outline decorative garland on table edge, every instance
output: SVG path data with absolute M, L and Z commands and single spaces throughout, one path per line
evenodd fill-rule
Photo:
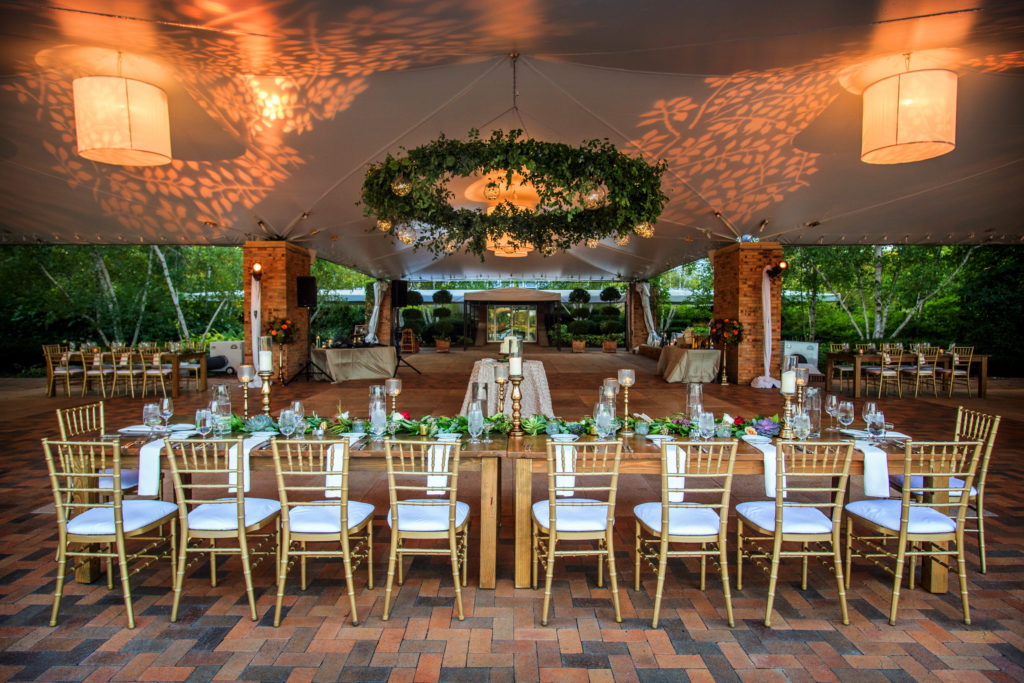
M 521 130 L 494 131 L 489 139 L 482 141 L 474 128 L 465 142 L 441 137 L 395 158 L 390 154 L 367 170 L 362 189 L 363 214 L 378 218 L 378 228 L 417 247 L 426 247 L 436 256 L 462 249 L 483 257 L 489 240 L 496 241 L 505 236 L 514 248 L 532 244 L 546 256 L 589 240 L 636 233 L 648 237 L 668 198 L 661 190 L 661 179 L 666 167 L 664 160 L 654 165 L 619 152 L 609 141 L 588 140 L 578 147 L 523 138 Z M 446 184 L 452 180 L 497 172 L 505 174 L 505 185 L 512 183 L 514 173 L 532 184 L 541 199 L 534 210 L 503 202 L 489 215 L 477 209 L 457 209 L 449 202 L 455 197 Z M 588 192 L 607 189 L 601 206 L 585 210 L 583 199 Z M 415 224 L 415 231 L 409 231 L 408 224 Z

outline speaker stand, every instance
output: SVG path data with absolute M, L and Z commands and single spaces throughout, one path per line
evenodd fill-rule
M 313 361 L 311 356 L 312 340 L 311 330 L 307 330 L 307 360 L 303 367 L 298 370 L 291 378 L 283 382 L 283 386 L 295 381 L 304 371 L 306 375 L 306 381 L 310 382 L 313 369 L 322 376 L 330 378 L 329 374 Z M 310 311 L 315 311 L 315 306 L 306 308 Z M 311 319 L 312 313 L 306 318 Z
M 393 309 L 392 314 L 392 319 L 396 321 L 393 326 L 392 335 L 392 344 L 395 348 L 397 361 L 395 367 L 394 372 L 392 376 L 396 378 L 399 367 L 404 365 L 419 374 L 423 374 L 421 372 L 402 357 L 401 343 L 400 338 L 400 325 L 394 312 L 399 309 Z

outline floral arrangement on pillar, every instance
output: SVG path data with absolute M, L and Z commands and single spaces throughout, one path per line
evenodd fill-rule
M 710 328 L 710 336 L 713 343 L 722 345 L 722 354 L 721 385 L 728 385 L 726 367 L 726 346 L 729 344 L 735 344 L 742 341 L 743 331 L 743 326 L 741 322 L 735 319 L 723 318 L 712 320 Z
M 284 345 L 292 343 L 297 332 L 297 329 L 290 319 L 280 318 L 274 318 L 268 322 L 264 330 L 264 334 L 271 337 L 272 341 L 278 345 L 278 380 L 283 383 L 285 381 L 284 360 Z

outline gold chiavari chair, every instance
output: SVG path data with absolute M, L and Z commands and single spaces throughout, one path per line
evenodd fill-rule
M 390 507 L 387 518 L 391 529 L 391 535 L 383 620 L 389 620 L 396 566 L 399 586 L 403 583 L 403 563 L 405 555 L 448 555 L 451 561 L 458 620 L 464 620 L 461 588 L 466 582 L 466 561 L 470 520 L 468 503 L 457 501 L 458 470 L 461 444 L 435 441 L 385 439 L 386 462 Z M 446 540 L 448 547 L 406 546 L 405 541 Z
M 81 358 L 84 375 L 82 391 L 82 397 L 87 394 L 91 381 L 98 381 L 100 386 L 100 391 L 103 398 L 106 398 L 106 384 L 107 378 L 113 378 L 114 373 L 113 366 L 108 364 L 103 363 L 105 353 L 101 351 L 81 351 Z
M 117 558 L 129 629 L 135 626 L 129 577 L 156 560 L 169 556 L 173 574 L 175 570 L 176 508 L 172 503 L 158 500 L 123 498 L 120 448 L 118 442 L 50 441 L 43 439 L 43 447 L 54 496 L 59 535 L 57 557 L 58 571 L 50 624 L 56 626 L 69 558 L 98 558 L 106 562 L 108 590 L 113 588 L 113 559 Z M 143 547 L 128 553 L 127 546 L 128 540 L 146 542 Z M 127 564 L 141 558 L 147 559 L 144 565 L 129 572 Z M 154 553 L 164 543 L 167 547 L 166 553 Z M 109 486 L 101 485 L 104 477 L 111 482 Z M 161 534 L 165 524 L 170 534 Z
M 748 558 L 758 561 L 770 560 L 770 582 L 764 624 L 770 627 L 780 559 L 784 557 L 800 557 L 802 561 L 801 588 L 807 590 L 808 558 L 816 557 L 828 568 L 823 558 L 831 558 L 838 589 L 843 624 L 849 624 L 843 577 L 840 537 L 841 526 L 840 522 L 854 442 L 798 442 L 782 441 L 777 444 L 774 500 L 746 502 L 737 505 L 737 589 L 742 590 L 743 559 Z M 800 543 L 800 550 L 786 550 L 783 543 Z M 750 526 L 755 535 L 744 535 L 744 526 Z M 748 542 L 754 547 L 751 551 L 744 548 Z
M 547 625 L 550 604 L 554 565 L 557 557 L 598 556 L 598 587 L 603 585 L 603 562 L 607 562 L 616 622 L 621 622 L 621 615 L 613 543 L 615 502 L 622 445 L 620 441 L 599 441 L 579 443 L 554 443 L 549 440 L 547 450 L 548 474 L 548 498 L 532 505 L 532 552 L 533 588 L 538 586 L 538 561 L 546 570 L 544 599 L 541 623 Z M 557 550 L 558 541 L 595 541 L 596 548 Z
M 169 377 L 172 371 L 172 364 L 162 363 L 162 353 L 158 349 L 149 353 L 149 363 L 143 366 L 143 378 L 142 397 L 145 398 L 148 384 L 151 378 L 155 386 L 156 381 L 159 380 L 162 396 L 166 397 L 166 389 L 165 378 Z
M 217 584 L 216 556 L 221 554 L 238 555 L 241 561 L 251 620 L 257 620 L 252 580 L 252 555 L 261 560 L 271 552 L 263 549 L 263 544 L 273 539 L 275 560 L 279 549 L 279 519 L 281 506 L 278 500 L 245 496 L 248 471 L 244 464 L 244 439 L 200 439 L 176 441 L 165 440 L 165 454 L 171 468 L 181 531 L 171 619 L 173 623 L 177 618 L 188 554 L 209 554 L 211 587 Z M 191 541 L 208 542 L 208 547 L 190 546 Z M 234 545 L 219 545 L 218 541 L 237 540 Z M 258 540 L 252 549 L 249 545 L 249 536 Z M 272 531 L 259 534 L 254 532 L 272 526 Z
M 672 557 L 700 557 L 700 590 L 705 591 L 706 561 L 710 557 L 719 563 L 729 626 L 734 626 L 727 562 L 727 523 L 734 465 L 738 441 L 703 443 L 688 442 L 666 442 L 662 444 L 662 502 L 641 503 L 634 508 L 636 528 L 635 547 L 635 590 L 640 591 L 641 558 L 650 565 L 658 578 L 651 627 L 657 628 L 668 560 Z M 688 544 L 692 549 L 671 549 L 670 544 Z M 708 502 L 693 501 L 694 495 L 713 498 Z
M 48 384 L 47 395 L 52 397 L 55 392 L 55 385 L 59 378 L 64 381 L 66 396 L 71 397 L 71 380 L 82 381 L 84 372 L 80 364 L 72 364 L 70 352 L 66 347 L 56 347 L 56 351 L 46 352 L 48 347 L 44 347 L 44 354 L 47 365 Z
M 839 380 L 841 390 L 843 385 L 844 380 L 852 382 L 854 367 L 853 363 L 834 363 L 832 367 L 833 378 Z M 839 353 L 848 350 L 848 344 L 836 343 L 829 343 L 827 346 L 827 353 Z
M 104 402 L 98 402 L 86 404 L 56 411 L 61 441 L 89 439 L 99 441 L 106 432 Z M 122 490 L 136 489 L 139 481 L 139 471 L 135 469 L 121 469 L 121 484 Z M 109 496 L 113 485 L 112 471 L 109 467 L 101 474 L 108 475 L 99 478 L 99 487 L 108 491 L 105 495 Z
M 373 567 L 372 558 L 374 505 L 349 499 L 349 441 L 299 440 L 274 439 L 272 443 L 276 477 L 281 507 L 281 548 L 277 572 L 277 597 L 274 620 L 275 627 L 280 624 L 287 573 L 295 556 L 299 558 L 302 591 L 307 588 L 307 557 L 342 557 L 353 625 L 359 625 L 353 581 L 353 572 L 364 558 L 367 563 L 368 588 L 373 589 Z M 337 549 L 308 549 L 307 543 L 340 545 Z
M 111 385 L 111 394 L 117 396 L 118 384 L 127 385 L 126 395 L 130 394 L 134 399 L 135 395 L 135 378 L 142 379 L 145 368 L 144 358 L 136 351 L 128 346 L 114 353 L 113 377 Z
M 895 625 L 904 567 L 908 557 L 911 563 L 910 578 L 912 582 L 915 558 L 919 556 L 956 556 L 964 623 L 970 625 L 970 620 L 965 562 L 964 533 L 966 511 L 983 444 L 979 441 L 929 442 L 908 442 L 905 447 L 903 478 L 913 486 L 903 488 L 900 499 L 868 499 L 849 503 L 846 507 L 847 519 L 846 580 L 849 585 L 853 557 L 877 558 L 882 557 L 895 559 L 894 580 L 890 606 L 889 623 Z M 894 551 L 886 545 L 895 541 L 896 547 Z M 951 550 L 946 546 L 952 541 L 956 547 Z M 854 533 L 858 526 L 867 531 Z M 853 549 L 856 542 L 862 545 L 861 549 Z M 920 488 L 914 483 L 920 478 Z
M 937 371 L 948 387 L 948 396 L 951 397 L 957 382 L 962 382 L 967 389 L 968 397 L 972 396 L 970 372 L 974 351 L 974 346 L 958 346 L 948 351 L 954 355 L 949 369 L 941 366 L 937 367 Z
M 917 397 L 922 382 L 929 382 L 933 389 L 933 395 L 937 397 L 937 374 L 938 348 L 929 348 L 918 351 L 915 365 L 902 365 L 900 369 L 901 375 L 912 378 L 914 382 L 914 397 Z
M 954 436 L 954 441 L 980 441 L 984 443 L 982 454 L 973 485 L 970 490 L 970 500 L 965 516 L 965 523 L 973 523 L 974 528 L 965 527 L 965 531 L 975 532 L 979 534 L 980 571 L 984 574 L 987 570 L 984 517 L 985 487 L 990 460 L 1001 417 L 970 410 L 960 406 L 957 413 Z M 891 475 L 889 484 L 898 491 L 902 491 L 904 480 L 903 475 Z M 922 478 L 918 477 L 911 481 L 914 496 L 921 498 L 920 487 Z M 959 484 L 959 479 L 953 483 Z
M 872 343 L 856 343 L 855 346 L 855 351 L 858 353 L 873 353 L 875 350 L 875 345 Z
M 882 353 L 882 364 L 879 366 L 872 366 L 864 369 L 866 382 L 865 385 L 865 395 L 867 395 L 869 390 L 869 385 L 873 379 L 878 385 L 878 397 L 881 398 L 884 387 L 888 384 L 895 384 L 897 390 L 898 396 L 902 397 L 902 387 L 900 379 L 901 372 L 900 355 L 892 355 L 888 353 Z

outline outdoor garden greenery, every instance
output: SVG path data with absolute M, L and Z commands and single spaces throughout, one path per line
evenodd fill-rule
M 609 141 L 589 140 L 578 147 L 526 138 L 520 130 L 494 131 L 489 139 L 481 139 L 478 131 L 472 129 L 466 142 L 442 137 L 397 157 L 390 155 L 367 170 L 361 192 L 365 214 L 390 223 L 389 234 L 395 235 L 402 225 L 413 225 L 418 232 L 413 244 L 425 247 L 438 256 L 460 248 L 483 257 L 487 250 L 487 242 L 506 236 L 514 246 L 532 245 L 546 255 L 554 249 L 568 249 L 592 237 L 597 239 L 631 234 L 638 223 L 654 223 L 668 200 L 660 188 L 665 162 L 655 164 L 621 153 Z M 540 200 L 535 209 L 503 202 L 490 214 L 480 210 L 453 207 L 454 194 L 447 185 L 454 179 L 484 176 L 494 173 L 504 174 L 508 185 L 518 173 L 535 188 Z M 585 208 L 584 196 L 595 190 L 606 194 L 598 207 Z

